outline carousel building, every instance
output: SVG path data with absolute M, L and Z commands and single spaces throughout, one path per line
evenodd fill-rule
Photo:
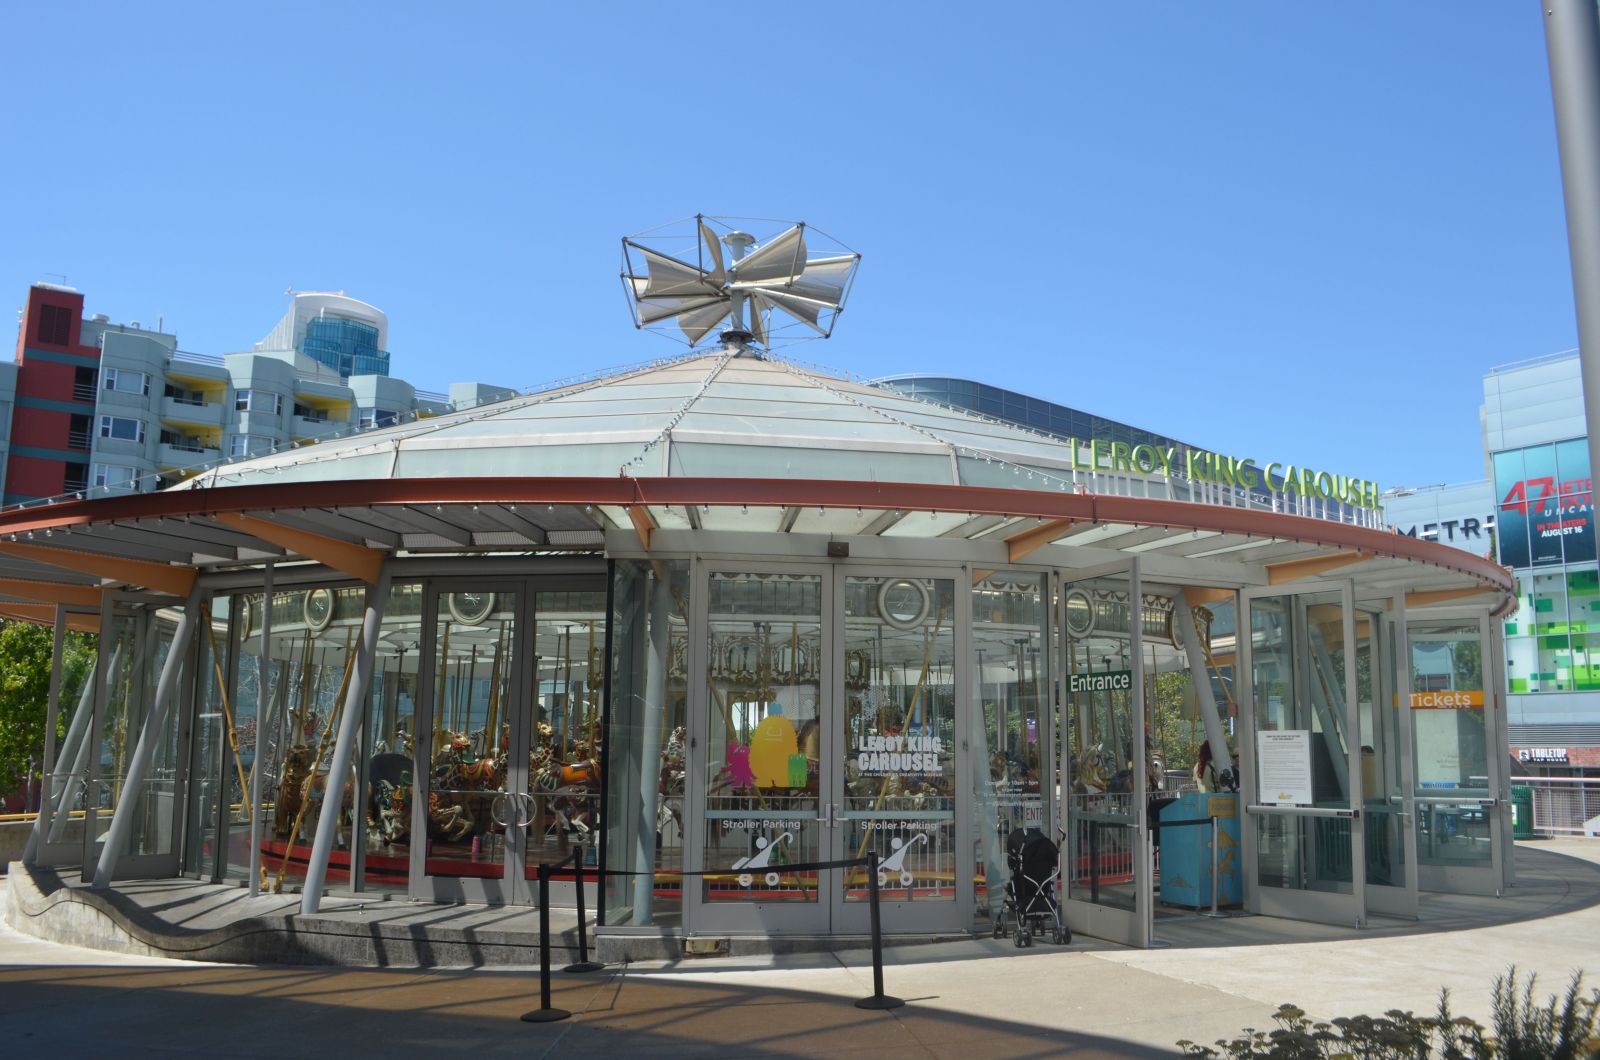
M 1178 870 L 1158 859 L 1156 823 L 1203 745 L 1226 864 L 1251 911 L 1359 926 L 1372 914 L 1416 915 L 1419 890 L 1499 893 L 1511 873 L 1505 725 L 1497 615 L 1515 602 L 1507 571 L 1461 550 L 1384 531 L 1371 482 L 1278 464 L 1269 488 L 1231 457 L 1088 438 L 1064 440 L 809 369 L 766 352 L 757 314 L 817 297 L 787 291 L 814 271 L 801 246 L 782 288 L 736 299 L 720 348 L 456 413 L 218 467 L 169 492 L 32 506 L 0 513 L 0 613 L 98 636 L 94 668 L 52 680 L 46 794 L 26 861 L 80 871 L 102 888 L 129 877 L 178 876 L 300 892 L 303 911 L 344 892 L 438 902 L 532 904 L 536 866 L 581 847 L 582 879 L 568 865 L 555 901 L 584 886 L 604 932 L 689 936 L 861 934 L 868 915 L 863 871 L 786 868 L 878 852 L 885 930 L 906 935 L 989 929 L 1000 914 L 1008 837 L 1028 827 L 1062 839 L 1062 906 L 1073 930 L 1141 946 Z M 699 269 L 757 293 L 778 238 Z M 684 295 L 658 263 L 630 280 L 641 311 Z M 1450 644 L 1448 673 L 1412 664 Z

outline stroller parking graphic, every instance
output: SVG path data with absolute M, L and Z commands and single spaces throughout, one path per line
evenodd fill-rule
M 890 873 L 897 873 L 902 886 L 910 887 L 914 879 L 914 875 L 912 871 L 904 867 L 905 858 L 915 844 L 927 844 L 927 834 L 919 833 L 903 841 L 898 835 L 891 840 L 891 854 L 880 860 L 878 868 L 878 882 L 881 887 L 887 885 Z
M 748 857 L 739 859 L 733 863 L 732 868 L 738 870 L 745 870 L 738 877 L 738 882 L 741 887 L 748 888 L 752 886 L 754 879 L 751 869 L 769 869 L 774 852 L 778 850 L 779 846 L 793 839 L 793 835 L 785 830 L 777 839 L 770 842 L 764 837 L 756 837 L 754 841 L 758 852 Z M 764 879 L 767 886 L 776 886 L 779 881 L 779 873 L 775 871 L 766 871 Z

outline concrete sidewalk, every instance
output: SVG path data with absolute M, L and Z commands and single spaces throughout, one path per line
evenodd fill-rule
M 0 1031 L 10 1056 L 58 1055 L 115 1045 L 124 1056 L 225 1055 L 276 1057 L 311 1051 L 349 1057 L 418 1055 L 433 1051 L 531 1055 L 764 1056 L 1172 1056 L 1181 1037 L 1208 1042 L 1250 1026 L 1267 1028 L 1276 1005 L 1291 1000 L 1321 1018 L 1402 1007 L 1431 1012 L 1440 986 L 1451 986 L 1458 1011 L 1485 1019 L 1491 979 L 1513 961 L 1554 992 L 1583 960 L 1600 978 L 1600 843 L 1573 840 L 1520 846 L 1520 885 L 1488 922 L 1432 917 L 1429 924 L 1385 924 L 1366 932 L 1326 937 L 1327 929 L 1255 917 L 1209 925 L 1243 932 L 1229 945 L 1205 945 L 1204 922 L 1162 921 L 1175 946 L 1138 952 L 1084 940 L 1063 951 L 1044 945 L 1022 952 L 988 938 L 889 951 L 886 988 L 910 1003 L 891 1013 L 858 1010 L 850 1002 L 871 992 L 870 962 L 864 952 L 631 965 L 584 977 L 557 975 L 555 1003 L 577 1014 L 567 1022 L 525 1025 L 516 1016 L 537 1004 L 536 978 L 526 970 L 424 972 L 222 965 L 120 956 L 50 944 L 0 929 Z

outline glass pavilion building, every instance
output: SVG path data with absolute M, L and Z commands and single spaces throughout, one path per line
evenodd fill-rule
M 66 735 L 46 748 L 50 783 L 28 860 L 97 878 L 176 876 L 300 890 L 306 912 L 328 891 L 482 903 L 532 903 L 534 866 L 584 844 L 582 880 L 568 872 L 557 901 L 584 885 L 606 932 L 643 935 L 860 934 L 867 923 L 865 874 L 786 867 L 878 852 L 890 933 L 986 930 L 998 911 L 1009 833 L 1030 826 L 1064 838 L 1064 908 L 1074 931 L 1148 945 L 1157 894 L 1151 831 L 1168 725 L 1238 766 L 1241 795 L 1216 811 L 1238 821 L 1244 905 L 1259 912 L 1356 925 L 1375 913 L 1416 914 L 1419 890 L 1500 891 L 1510 875 L 1503 690 L 1482 676 L 1502 658 L 1498 617 L 1516 602 L 1506 570 L 1456 549 L 1387 532 L 1356 480 L 1289 468 L 1269 500 L 1236 469 L 1156 460 L 1162 440 L 1062 439 L 753 354 L 729 348 L 215 469 L 169 492 L 27 507 L 0 513 L 0 593 L 11 612 L 98 636 L 98 664 L 82 682 L 56 682 L 50 708 Z M 1415 646 L 1445 643 L 1482 663 L 1420 677 Z

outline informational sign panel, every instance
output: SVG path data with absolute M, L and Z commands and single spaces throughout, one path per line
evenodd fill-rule
M 1132 684 L 1131 670 L 1110 670 L 1093 673 L 1069 674 L 1068 691 L 1073 694 L 1090 692 L 1131 690 Z
M 1313 803 L 1310 730 L 1279 730 L 1257 732 L 1257 767 L 1259 803 L 1271 805 L 1309 805 Z

